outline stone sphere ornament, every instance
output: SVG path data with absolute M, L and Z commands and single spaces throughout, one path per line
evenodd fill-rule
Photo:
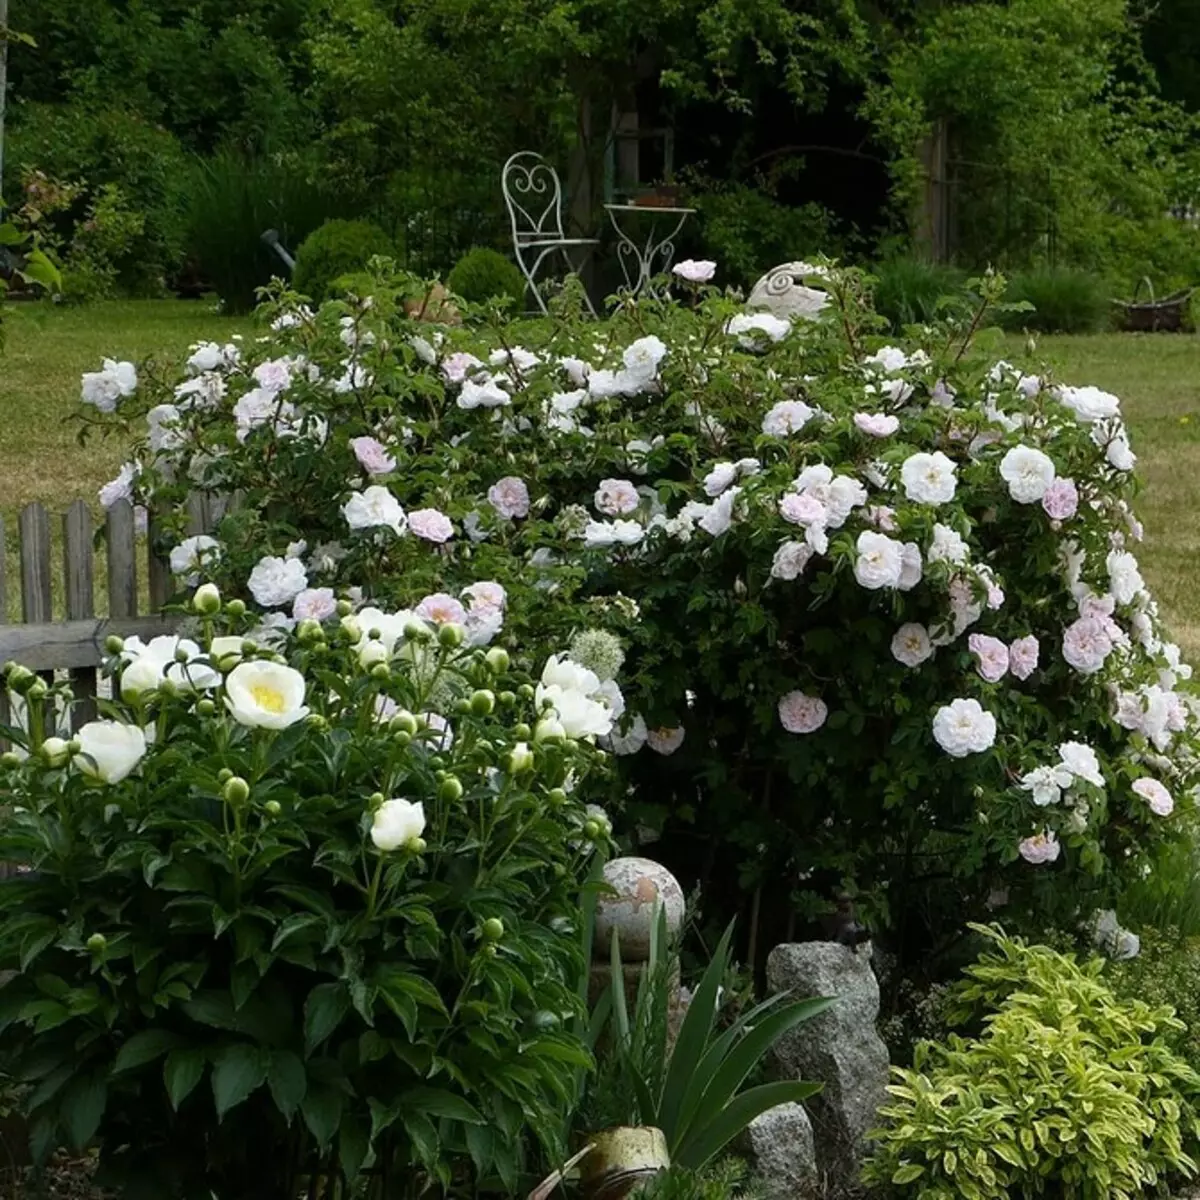
M 685 912 L 685 899 L 679 883 L 667 869 L 653 860 L 640 857 L 621 857 L 606 863 L 602 878 L 617 894 L 598 897 L 595 916 L 594 954 L 597 959 L 608 959 L 614 930 L 616 931 L 623 963 L 645 962 L 649 957 L 651 932 L 659 903 L 664 908 L 668 932 L 674 936 L 681 928 Z

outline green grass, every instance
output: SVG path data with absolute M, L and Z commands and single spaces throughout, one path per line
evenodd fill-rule
M 40 306 L 15 307 L 8 325 L 8 343 L 0 362 L 0 514 L 13 532 L 19 507 L 37 500 L 59 515 L 73 499 L 83 496 L 99 516 L 96 490 L 115 474 L 122 460 L 121 444 L 93 439 L 82 449 L 76 442 L 79 381 L 82 371 L 96 369 L 105 355 L 134 360 L 180 358 L 192 341 L 225 338 L 252 328 L 247 320 L 218 316 L 203 302 L 111 302 L 64 311 Z M 1193 661 L 1200 661 L 1200 477 L 1200 337 L 1185 335 L 1111 335 L 1042 337 L 1035 356 L 1052 365 L 1058 378 L 1080 384 L 1094 384 L 1122 396 L 1144 487 L 1137 508 L 1146 526 L 1147 540 L 1140 553 L 1147 577 L 1175 634 Z M 9 587 L 9 612 L 15 616 L 15 588 Z M 1021 342 L 1013 338 L 1011 356 L 1019 359 Z M 16 562 L 9 548 L 10 577 Z
M 116 475 L 124 456 L 120 441 L 92 437 L 83 448 L 77 443 L 80 381 L 82 372 L 99 369 L 104 356 L 133 361 L 181 359 L 192 342 L 205 339 L 222 340 L 251 329 L 248 320 L 218 316 L 208 302 L 130 301 L 60 309 L 41 304 L 12 305 L 6 318 L 6 346 L 0 358 L 0 513 L 7 530 L 8 616 L 14 619 L 20 611 L 16 548 L 16 520 L 23 505 L 40 501 L 50 511 L 55 550 L 52 560 L 56 598 L 60 593 L 61 553 L 57 548 L 61 532 L 60 514 L 78 497 L 86 500 L 99 520 L 98 488 Z M 103 578 L 103 562 L 99 563 L 96 577 Z

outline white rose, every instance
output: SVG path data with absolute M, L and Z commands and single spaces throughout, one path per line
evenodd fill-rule
M 774 555 L 771 571 L 772 578 L 790 581 L 799 577 L 815 553 L 813 548 L 804 542 L 788 541 L 781 544 Z
M 873 590 L 898 587 L 904 567 L 903 548 L 901 543 L 880 533 L 864 531 L 859 535 L 857 542 L 858 555 L 854 568 L 855 577 L 861 586 Z
M 987 750 L 994 744 L 996 733 L 996 722 L 994 716 L 984 710 L 976 700 L 959 698 L 938 709 L 933 720 L 933 735 L 939 746 L 952 757 L 960 758 L 972 753 L 979 753 Z
M 935 523 L 931 542 L 927 554 L 928 562 L 944 561 L 956 564 L 965 563 L 969 556 L 969 547 L 963 538 L 955 531 L 949 527 L 940 523 Z
M 83 374 L 81 384 L 81 399 L 83 403 L 94 405 L 101 412 L 114 412 L 119 400 L 132 394 L 137 388 L 137 372 L 132 363 L 125 361 L 118 362 L 106 357 L 101 371 Z
M 378 528 L 389 528 L 398 536 L 403 535 L 407 527 L 407 518 L 403 508 L 386 486 L 373 484 L 360 492 L 353 492 L 341 509 L 351 530 Z
M 956 487 L 956 466 L 941 450 L 931 453 L 920 452 L 912 455 L 903 462 L 901 469 L 901 477 L 907 498 L 919 503 L 938 504 L 950 501 L 954 498 Z
M 1062 404 L 1071 409 L 1080 423 L 1088 424 L 1118 416 L 1120 412 L 1120 402 L 1117 397 L 1093 386 L 1083 387 L 1062 387 L 1058 389 L 1057 397 Z
M 645 530 L 638 522 L 630 520 L 618 520 L 609 522 L 588 522 L 582 534 L 586 547 L 602 547 L 616 544 L 625 545 L 634 545 L 641 541 L 645 534 Z
M 891 652 L 894 658 L 903 665 L 912 668 L 918 667 L 936 654 L 929 634 L 925 626 L 915 623 L 907 623 L 898 629 L 891 642 Z
M 1112 550 L 1107 557 L 1107 566 L 1112 594 L 1118 604 L 1126 605 L 1132 603 L 1137 595 L 1146 588 L 1135 556 L 1127 551 Z
M 1066 742 L 1059 745 L 1060 760 L 1062 768 L 1074 776 L 1097 787 L 1104 787 L 1105 782 L 1097 755 L 1092 748 L 1083 743 L 1075 742 Z
M 387 853 L 416 842 L 424 832 L 426 821 L 422 802 L 413 803 L 403 799 L 395 798 L 383 803 L 375 812 L 370 833 L 373 844 L 381 851 Z
M 630 375 L 639 379 L 651 380 L 656 374 L 661 363 L 667 352 L 667 346 L 656 336 L 651 335 L 639 339 L 626 348 L 622 356 L 625 369 Z
M 923 576 L 923 565 L 919 547 L 914 543 L 903 543 L 901 551 L 902 563 L 900 577 L 896 586 L 901 591 L 910 591 L 920 582 Z
M 75 766 L 84 774 L 109 784 L 119 783 L 131 773 L 145 755 L 147 746 L 145 734 L 141 728 L 113 720 L 97 720 L 83 725 L 76 734 L 81 749 L 74 759 Z
M 1034 448 L 1022 445 L 1009 450 L 1000 462 L 1000 475 L 1008 484 L 1010 496 L 1019 503 L 1028 504 L 1040 502 L 1056 476 L 1056 469 L 1051 459 L 1044 453 Z
M 718 462 L 706 476 L 703 485 L 706 494 L 711 497 L 716 497 L 726 490 L 736 479 L 738 475 L 738 464 L 731 462 Z
M 293 668 L 269 661 L 254 660 L 237 665 L 225 680 L 226 705 L 235 721 L 251 728 L 284 729 L 303 719 L 310 711 L 304 704 L 305 678 Z

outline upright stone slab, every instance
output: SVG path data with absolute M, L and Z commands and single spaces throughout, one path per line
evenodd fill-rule
M 867 1148 L 866 1134 L 877 1125 L 877 1111 L 885 1100 L 889 1066 L 888 1050 L 875 1029 L 879 1008 L 879 991 L 866 946 L 856 952 L 837 943 L 816 942 L 776 946 L 767 959 L 767 979 L 771 992 L 792 992 L 796 997 L 829 996 L 838 998 L 826 1011 L 796 1027 L 777 1042 L 772 1052 L 776 1072 L 783 1077 L 822 1082 L 825 1088 L 808 1102 L 820 1168 L 834 1185 L 844 1190 L 856 1187 Z
M 817 1200 L 821 1195 L 821 1183 L 815 1148 L 813 1128 L 804 1107 L 797 1103 L 785 1103 L 763 1113 L 753 1120 L 738 1140 L 737 1149 L 748 1161 L 767 1200 Z

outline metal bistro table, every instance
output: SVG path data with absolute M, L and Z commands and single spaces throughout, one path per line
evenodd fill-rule
M 695 209 L 691 208 L 628 204 L 604 204 L 618 239 L 618 257 L 627 285 L 634 293 L 645 292 L 656 295 L 651 281 L 655 275 L 668 271 L 675 253 L 674 241 Z M 644 242 L 639 245 L 628 228 L 635 225 L 634 216 L 647 218 L 648 232 Z

